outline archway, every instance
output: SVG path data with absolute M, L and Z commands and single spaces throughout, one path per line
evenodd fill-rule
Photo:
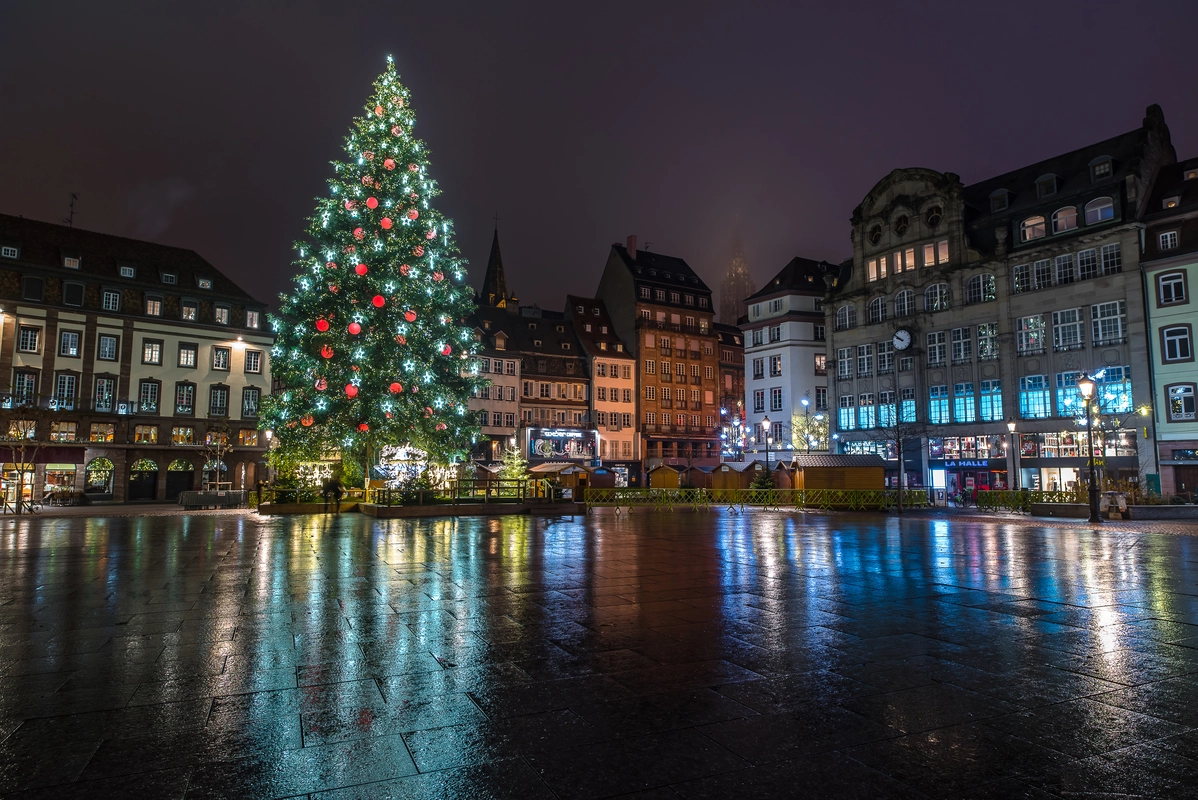
M 185 491 L 191 491 L 194 485 L 195 465 L 189 460 L 182 458 L 177 458 L 167 466 L 166 487 L 166 500 L 170 502 L 177 502 L 180 494 Z
M 98 496 L 111 496 L 113 492 L 113 485 L 115 470 L 113 462 L 106 457 L 97 457 L 88 462 L 85 468 L 85 476 L 84 493 L 96 499 L 102 499 Z
M 154 460 L 142 458 L 136 461 L 131 465 L 128 486 L 128 500 L 132 501 L 147 500 L 154 500 L 156 496 L 158 465 Z

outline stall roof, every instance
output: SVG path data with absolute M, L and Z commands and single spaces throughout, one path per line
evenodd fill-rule
M 791 463 L 795 468 L 822 467 L 885 467 L 886 463 L 880 456 L 873 454 L 799 454 L 794 456 Z

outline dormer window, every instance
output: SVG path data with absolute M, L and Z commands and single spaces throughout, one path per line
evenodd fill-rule
M 129 278 L 131 279 L 136 277 L 136 271 L 135 267 L 125 265 L 120 267 L 119 270 L 120 277 L 125 278 Z
M 1164 199 L 1162 203 L 1164 209 L 1169 209 L 1177 208 L 1180 204 L 1180 196 L 1172 196 Z
M 1097 224 L 1114 218 L 1114 211 L 1112 198 L 1108 197 L 1101 197 L 1091 201 L 1085 206 L 1085 221 L 1087 225 Z
M 161 278 L 163 284 L 172 285 L 177 285 L 177 275 L 173 273 L 162 273 Z
M 209 278 L 205 278 L 201 277 L 197 279 L 197 284 L 198 288 L 208 290 L 212 290 L 212 280 Z
M 592 329 L 592 327 L 590 323 L 584 323 L 584 331 L 589 333 Z
M 5 245 L 0 247 L 0 257 L 14 259 L 19 258 L 19 249 L 14 246 Z
M 617 352 L 623 352 L 623 347 L 622 343 L 616 343 L 615 348 Z
M 1090 164 L 1090 174 L 1092 182 L 1096 182 L 1110 177 L 1112 173 L 1112 160 L 1108 157 L 1104 156 L 1093 160 Z
M 990 194 L 990 208 L 992 214 L 1009 208 L 1009 192 L 1005 189 L 1000 189 Z
M 557 326 L 556 327 L 556 331 L 560 333 L 564 332 L 564 326 L 560 325 L 559 325 Z
M 74 256 L 64 256 L 63 261 L 63 265 L 65 268 L 79 270 L 81 263 L 81 258 Z
M 495 336 L 495 350 L 506 350 L 506 338 L 501 334 Z
M 1184 171 L 1183 180 L 1191 180 L 1198 179 L 1198 169 L 1190 169 Z
M 1046 175 L 1036 180 L 1036 185 L 1037 197 L 1042 198 L 1055 194 L 1058 189 L 1058 180 L 1056 175 Z
M 534 339 L 534 346 L 537 347 L 541 347 L 542 345 L 542 340 L 538 339 Z
M 572 348 L 571 347 L 570 343 L 562 342 L 561 346 L 563 350 L 569 350 Z
M 538 325 L 534 322 L 530 322 L 527 327 L 531 330 L 536 330 Z
M 1044 216 L 1034 216 L 1026 219 L 1020 224 L 1020 235 L 1021 241 L 1025 242 L 1044 237 L 1046 234 L 1046 222 Z
M 607 343 L 605 342 L 599 342 L 599 349 L 603 351 L 607 350 Z
M 483 322 L 483 326 L 484 330 L 490 330 L 491 326 L 491 324 L 490 320 L 484 320 Z
M 576 307 L 576 313 L 581 314 L 585 313 L 584 312 L 584 307 L 580 305 Z
M 599 316 L 600 314 L 600 309 L 596 307 L 592 308 L 592 315 L 595 316 Z

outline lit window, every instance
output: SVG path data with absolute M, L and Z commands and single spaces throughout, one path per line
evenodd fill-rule
M 230 367 L 230 349 L 226 347 L 213 346 L 212 351 L 212 369 L 224 371 L 228 371 Z
M 1180 384 L 1168 386 L 1169 421 L 1190 421 L 1196 419 L 1195 384 Z
M 135 425 L 134 442 L 144 444 L 157 444 L 158 430 L 157 426 L 149 425 Z
M 1070 206 L 1057 210 L 1052 217 L 1053 233 L 1060 233 L 1077 228 L 1078 224 L 1078 218 L 1076 206 Z
M 1108 158 L 1101 158 L 1091 162 L 1090 169 L 1092 181 L 1097 181 L 1110 176 L 1112 172 L 1112 161 Z
M 145 340 L 143 343 L 143 363 L 156 365 L 161 364 L 162 346 L 162 342 L 154 340 Z
M 929 424 L 946 424 L 950 423 L 949 408 L 949 391 L 947 385 L 929 386 L 929 397 L 928 420 Z
M 102 307 L 104 311 L 119 311 L 121 306 L 120 299 L 120 293 L 115 291 L 104 291 L 102 298 Z
M 260 326 L 261 312 L 257 310 L 246 310 L 246 327 L 252 329 L 258 329 Z
M 63 257 L 63 267 L 71 269 L 80 269 L 80 259 L 77 257 Z
M 1109 197 L 1103 197 L 1090 201 L 1085 207 L 1085 221 L 1087 225 L 1091 225 L 1110 220 L 1114 218 L 1114 208 L 1112 199 Z
M 262 352 L 253 350 L 245 350 L 245 372 L 256 374 L 261 373 L 261 362 Z
M 1026 219 L 1021 223 L 1020 230 L 1021 241 L 1029 241 L 1044 237 L 1046 233 L 1045 217 L 1041 216 L 1033 216 Z
M 1043 418 L 1051 417 L 1051 393 L 1047 375 L 1033 375 L 1019 378 L 1019 393 L 1020 415 L 1024 419 Z
M 196 367 L 198 346 L 195 344 L 182 343 L 179 345 L 178 362 L 178 366 L 184 368 L 192 368 Z
M 216 324 L 227 325 L 229 324 L 230 316 L 230 309 L 226 306 L 216 306 L 214 309 L 214 320 Z
M 1175 249 L 1178 245 L 1178 233 L 1175 231 L 1170 231 L 1159 234 L 1159 246 L 1161 250 Z
M 161 298 L 151 297 L 146 297 L 146 314 L 150 316 L 161 316 L 162 310 L 162 302 Z
M 198 304 L 193 301 L 183 301 L 181 308 L 181 319 L 184 321 L 196 321 L 198 317 Z
M 970 278 L 967 284 L 966 301 L 970 304 L 992 301 L 996 299 L 995 284 L 995 279 L 993 274 L 986 273 Z
M 209 278 L 197 278 L 197 284 L 198 288 L 208 290 L 212 289 L 212 280 Z
M 950 293 L 948 284 L 942 283 L 929 286 L 925 291 L 925 301 L 924 305 L 925 311 L 941 311 L 948 310 L 950 306 Z
M 176 426 L 172 428 L 172 445 L 181 446 L 195 445 L 195 431 L 194 427 L 188 426 Z

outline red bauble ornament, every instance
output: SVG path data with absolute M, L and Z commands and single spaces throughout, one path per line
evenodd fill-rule
M 406 345 L 406 337 L 402 335 L 397 335 L 394 340 L 400 345 Z
M 363 154 L 366 160 L 373 160 L 374 155 L 373 152 L 369 151 L 365 151 Z
M 436 233 L 435 228 L 431 230 L 427 231 L 425 235 L 427 240 L 431 240 L 436 237 Z
M 375 107 L 374 112 L 376 116 L 381 117 L 384 112 L 383 106 L 379 105 Z
M 320 354 L 323 358 L 328 359 L 333 357 L 334 353 L 333 349 L 327 343 L 321 347 Z
M 410 272 L 411 268 L 408 264 L 400 264 L 399 270 L 404 277 L 408 276 Z
M 326 263 L 326 267 L 331 270 L 333 270 L 337 269 L 337 266 L 336 262 L 330 261 Z
M 344 252 L 352 254 L 357 250 L 354 244 L 345 245 Z
M 442 349 L 442 355 L 448 356 L 452 354 L 452 349 L 450 345 L 445 345 Z
M 311 427 L 314 423 L 314 419 L 312 415 L 306 415 L 300 418 L 300 423 L 305 427 Z
M 365 235 L 365 231 L 360 227 L 353 230 L 353 236 L 360 241 L 364 239 Z
M 419 215 L 417 209 L 410 209 L 407 213 L 408 218 L 411 220 L 416 220 Z
M 290 429 L 291 429 L 295 428 L 297 424 L 295 420 L 293 420 L 286 423 L 286 427 Z
M 441 282 L 444 278 L 444 274 L 439 271 L 435 271 L 433 274 L 434 281 Z
M 367 274 L 369 268 L 363 263 L 358 263 L 355 267 L 355 273 L 360 276 Z
M 329 290 L 333 293 L 338 293 L 339 289 L 338 285 L 334 284 L 329 284 L 328 286 Z
M 414 248 L 413 252 L 415 256 L 420 257 L 424 255 L 425 251 L 424 247 L 422 245 L 418 245 Z
M 411 387 L 410 391 L 414 393 L 418 393 L 419 391 L 419 387 L 420 386 L 416 385 Z
M 361 328 L 360 324 L 355 321 L 350 323 L 347 327 L 348 332 L 352 335 L 357 335 L 361 332 Z
M 395 394 L 402 393 L 403 389 L 402 385 L 398 382 L 394 382 L 390 384 L 389 389 L 391 393 Z
M 393 96 L 391 99 L 392 104 L 398 107 L 403 107 L 404 101 L 402 97 L 397 96 Z
M 359 367 L 356 365 L 351 365 L 351 369 L 354 371 L 359 371 Z
M 378 205 L 378 200 L 372 196 L 367 198 L 365 202 L 366 206 L 370 209 L 375 209 Z
M 344 389 L 346 396 L 350 398 L 356 397 L 358 393 L 358 387 L 351 383 L 346 385 Z
M 372 176 L 368 175 L 364 175 L 361 180 L 362 184 L 366 186 L 370 186 L 373 184 L 373 180 Z
M 393 159 L 385 159 L 383 163 L 385 169 L 389 170 L 394 170 L 396 165 Z M 393 128 L 393 132 L 397 129 Z
M 315 389 L 319 391 L 324 391 L 327 387 L 327 381 L 322 377 L 317 378 L 314 384 Z
M 435 425 L 437 431 L 445 430 L 447 427 L 446 423 L 440 422 Z
M 375 295 L 372 299 L 372 304 L 376 307 L 380 308 L 384 306 L 385 302 L 385 298 L 380 295 Z
M 368 423 L 363 422 L 358 425 L 358 430 L 364 432 L 369 431 L 369 427 Z
M 392 227 L 392 221 L 389 217 L 385 217 L 380 220 L 380 225 L 383 229 L 388 230 Z
M 392 419 L 394 415 L 390 412 L 385 412 L 385 415 L 386 419 Z
M 328 320 L 321 318 L 316 320 L 315 325 L 316 329 L 321 332 L 324 332 L 328 330 L 330 326 Z
M 410 309 L 404 312 L 404 316 L 407 322 L 411 323 L 416 321 L 417 315 L 415 311 Z
M 419 168 L 417 164 L 414 163 L 410 163 L 408 167 L 410 172 L 417 172 Z
M 433 413 L 433 409 L 430 407 L 426 407 L 425 410 L 425 416 L 427 417 L 431 417 Z
M 356 208 L 356 202 L 351 199 L 347 199 L 344 204 L 345 210 L 352 210 Z

